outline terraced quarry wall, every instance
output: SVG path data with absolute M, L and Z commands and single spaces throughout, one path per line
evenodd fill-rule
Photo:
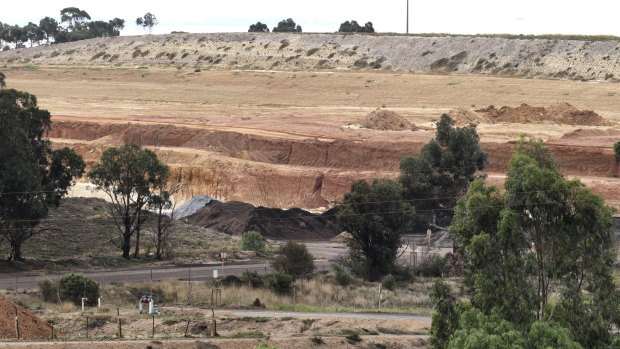
M 581 80 L 614 80 L 620 78 L 620 41 L 597 41 L 530 39 L 509 39 L 485 37 L 449 36 L 425 37 L 403 36 L 316 34 L 254 33 L 213 33 L 209 34 L 189 34 L 130 36 L 94 39 L 77 42 L 0 52 L 0 61 L 34 64 L 45 64 L 143 66 L 164 65 L 187 66 L 199 69 L 228 69 L 283 70 L 287 71 L 332 69 L 361 70 L 383 70 L 452 73 L 479 73 L 484 74 Z

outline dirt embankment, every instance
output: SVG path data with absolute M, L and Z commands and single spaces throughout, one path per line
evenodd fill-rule
M 289 139 L 206 129 L 165 125 L 133 124 L 101 124 L 86 122 L 56 121 L 50 135 L 58 146 L 62 146 L 64 141 L 85 157 L 88 165 L 98 161 L 102 151 L 108 146 L 130 141 L 157 148 L 158 155 L 171 166 L 172 178 L 185 184 L 181 196 L 184 200 L 196 195 L 205 194 L 221 199 L 247 202 L 257 206 L 278 207 L 282 208 L 299 207 L 308 209 L 323 208 L 341 200 L 343 195 L 350 190 L 350 185 L 354 180 L 381 177 L 397 177 L 400 159 L 407 155 L 416 155 L 424 144 L 434 135 L 434 131 L 416 131 L 427 135 L 402 142 L 354 141 L 347 140 Z M 561 171 L 567 175 L 609 178 L 620 175 L 611 146 L 620 135 L 620 131 L 609 131 L 586 130 L 565 138 L 549 141 L 548 146 L 562 164 Z M 490 153 L 490 162 L 484 172 L 503 173 L 508 166 L 514 142 L 483 142 L 483 148 Z
M 350 69 L 409 71 L 447 73 L 453 72 L 581 80 L 612 80 L 620 78 L 620 41 L 602 41 L 492 38 L 488 37 L 446 36 L 433 37 L 323 34 L 251 33 L 213 33 L 209 34 L 188 34 L 131 36 L 93 39 L 69 43 L 0 52 L 0 60 L 7 62 L 18 62 L 32 64 L 54 64 L 151 66 L 156 65 L 187 66 L 193 68 L 283 70 Z
M 51 326 L 24 308 L 12 302 L 0 294 L 0 339 L 13 339 L 17 338 L 24 339 L 47 339 L 51 338 L 52 330 Z M 16 330 L 15 316 L 17 312 L 17 325 L 18 333 Z

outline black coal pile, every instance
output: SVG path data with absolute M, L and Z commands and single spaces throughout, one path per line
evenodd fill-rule
M 260 232 L 265 238 L 295 240 L 316 240 L 330 239 L 339 234 L 337 227 L 335 210 L 330 210 L 321 215 L 312 213 L 296 208 L 285 210 L 275 208 L 257 207 L 246 203 L 233 201 L 223 203 L 216 201 L 212 201 L 205 206 L 183 220 L 189 223 L 233 235 L 240 235 L 251 230 Z

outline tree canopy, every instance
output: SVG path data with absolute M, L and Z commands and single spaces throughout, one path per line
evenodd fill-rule
M 66 23 L 66 28 L 70 31 L 78 31 L 82 30 L 86 28 L 85 21 L 91 19 L 90 15 L 87 12 L 76 7 L 68 7 L 60 10 L 61 19 L 61 23 Z
M 260 21 L 255 24 L 250 25 L 248 32 L 268 32 L 270 31 L 267 25 L 268 24 L 261 23 Z
M 154 14 L 149 13 L 148 11 L 143 17 L 138 17 L 136 20 L 136 25 L 141 26 L 142 26 L 146 33 L 147 29 L 149 34 L 152 32 L 153 27 L 154 27 L 159 24 L 159 22 Z
M 375 31 L 372 22 L 367 22 L 364 26 L 360 26 L 357 21 L 353 20 L 351 22 L 347 21 L 343 22 L 340 26 L 338 32 L 346 32 L 369 33 L 374 33 Z
M 443 114 L 437 124 L 436 137 L 428 143 L 423 146 L 418 156 L 408 156 L 403 158 L 400 163 L 400 173 L 399 181 L 403 188 L 403 198 L 412 202 L 418 212 L 418 221 L 424 224 L 431 224 L 448 225 L 452 218 L 452 213 L 458 198 L 464 195 L 470 182 L 475 178 L 476 171 L 484 169 L 488 158 L 488 153 L 484 152 L 479 143 L 479 137 L 475 129 L 471 127 L 454 127 L 454 122 L 447 114 Z
M 0 89 L 0 193 L 0 232 L 0 243 L 5 239 L 12 245 L 8 260 L 22 260 L 22 246 L 28 239 L 42 231 L 36 228 L 47 215 L 49 205 L 59 205 L 61 198 L 65 196 L 74 178 L 79 177 L 84 173 L 85 164 L 81 157 L 68 147 L 52 151 L 51 143 L 44 137 L 51 128 L 50 112 L 38 108 L 36 97 L 28 93 L 10 89 Z
M 338 216 L 338 225 L 340 229 L 351 234 L 351 238 L 348 243 L 352 261 L 352 270 L 356 273 L 372 280 L 377 280 L 392 271 L 401 243 L 400 235 L 408 229 L 411 222 L 415 215 L 415 209 L 409 204 L 401 200 L 400 186 L 395 181 L 388 179 L 374 179 L 371 185 L 362 179 L 351 184 L 351 191 L 345 195 Z
M 288 19 L 280 21 L 277 26 L 273 28 L 273 32 L 302 32 L 302 28 L 301 26 L 296 24 L 294 20 L 290 18 L 288 18 Z
M 124 258 L 130 258 L 131 240 L 136 233 L 136 251 L 138 251 L 140 229 L 143 222 L 142 211 L 154 191 L 164 186 L 169 176 L 169 168 L 158 160 L 156 155 L 152 150 L 142 149 L 139 145 L 128 143 L 118 148 L 112 146 L 102 153 L 99 163 L 94 165 L 88 174 L 88 178 L 99 188 L 105 192 L 110 199 L 110 211 L 119 232 L 118 240 L 112 239 L 121 250 Z
M 571 338 L 589 349 L 604 346 L 611 342 L 611 327 L 620 325 L 620 293 L 613 283 L 611 267 L 615 260 L 615 251 L 612 241 L 615 230 L 613 217 L 614 209 L 605 205 L 602 197 L 591 192 L 578 179 L 568 180 L 558 172 L 552 154 L 544 148 L 542 141 L 522 138 L 516 147 L 508 169 L 503 192 L 493 186 L 487 186 L 483 179 L 477 179 L 471 185 L 465 197 L 459 200 L 451 230 L 460 252 L 466 257 L 466 281 L 473 306 L 488 315 L 494 312 L 524 332 L 532 330 L 534 320 L 569 329 Z

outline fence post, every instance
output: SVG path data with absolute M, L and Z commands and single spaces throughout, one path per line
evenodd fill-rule
M 118 321 L 118 338 L 122 338 L 122 328 L 121 319 L 119 316 Z
M 89 318 L 90 317 L 86 316 L 86 338 L 89 338 Z
M 54 328 L 53 323 L 50 323 L 51 335 L 50 339 L 53 340 L 54 340 Z
M 19 339 L 20 337 L 19 326 L 18 313 L 18 309 L 19 308 L 15 307 L 15 314 L 14 318 L 15 324 L 16 338 Z
M 155 328 L 155 316 L 156 315 L 152 314 L 152 338 L 154 338 Z

